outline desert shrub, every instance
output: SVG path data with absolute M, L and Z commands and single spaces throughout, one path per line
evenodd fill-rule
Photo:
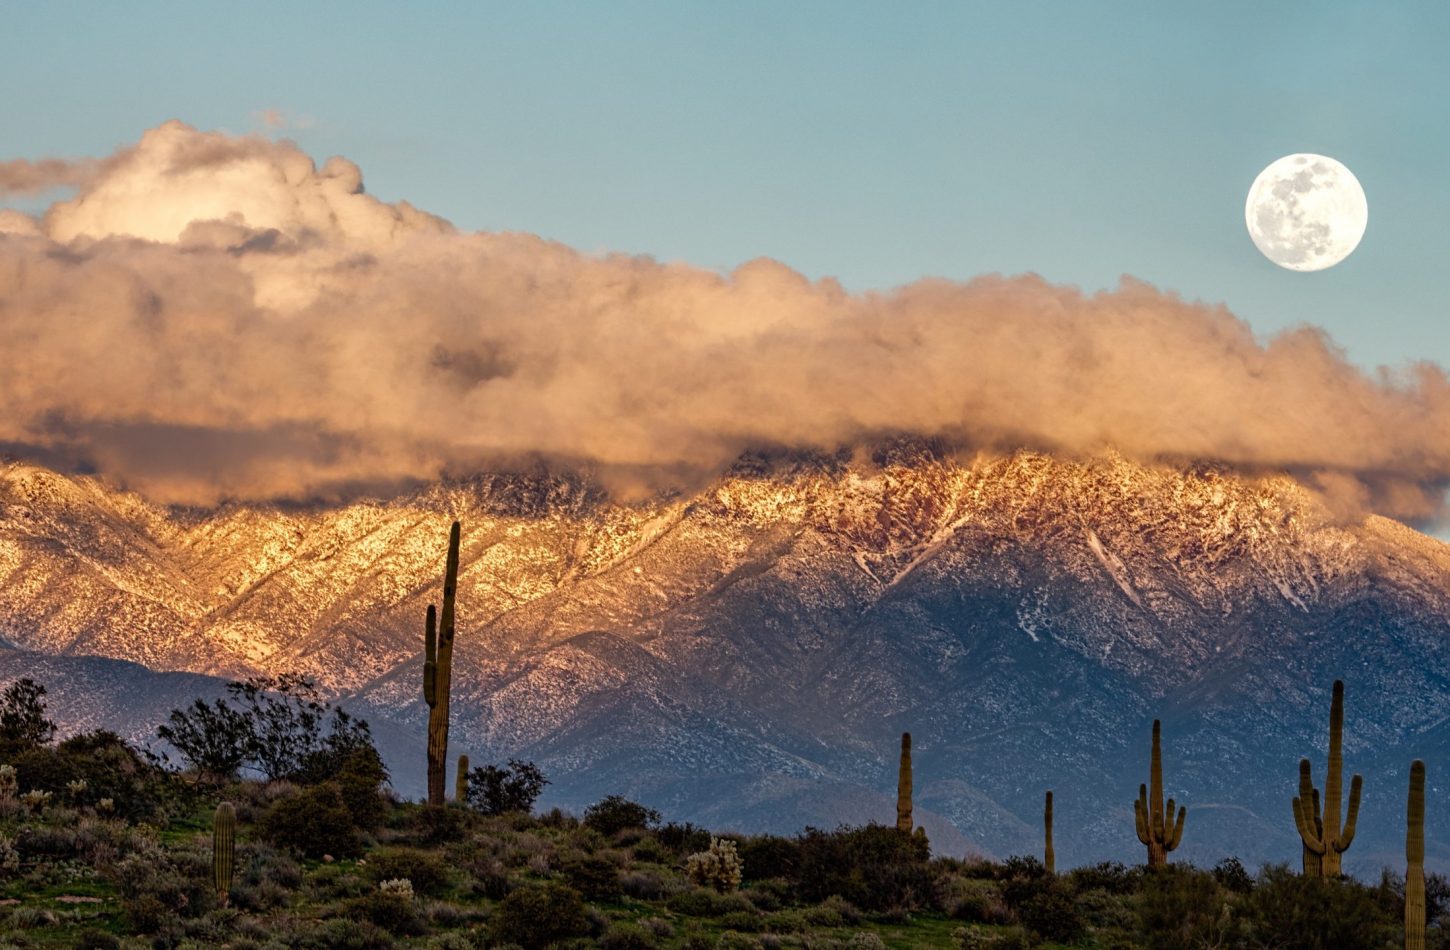
M 763 950 L 763 946 L 760 940 L 752 936 L 731 930 L 726 930 L 720 936 L 716 944 L 717 950 Z
M 1019 920 L 1028 930 L 1047 940 L 1067 944 L 1075 943 L 1086 934 L 1086 926 L 1071 897 L 1062 887 L 1052 887 L 1043 890 L 1024 903 L 1018 911 Z
M 1187 866 L 1172 865 L 1156 869 L 1145 875 L 1138 898 L 1138 936 L 1145 947 L 1167 949 L 1191 946 L 1231 945 L 1237 925 L 1229 907 L 1228 892 L 1221 888 L 1212 874 Z
M 637 869 L 620 874 L 619 878 L 620 886 L 624 894 L 639 900 L 654 901 L 663 899 L 674 890 L 670 883 L 657 872 L 645 869 Z
M 673 857 L 673 852 L 668 848 L 653 834 L 645 834 L 631 845 L 631 855 L 635 860 L 650 863 L 669 863 Z
M 708 847 L 712 836 L 707 829 L 701 828 L 688 821 L 680 823 L 671 821 L 655 829 L 654 835 L 662 845 L 675 855 L 683 855 L 703 850 Z
M 1252 888 L 1254 883 L 1252 877 L 1237 858 L 1232 856 L 1222 859 L 1211 871 L 1213 877 L 1220 887 L 1232 892 L 1241 894 L 1248 893 Z
M 737 892 L 722 894 L 709 888 L 696 887 L 671 895 L 667 902 L 667 907 L 676 913 L 692 917 L 720 917 L 733 912 L 754 912 L 754 905 L 743 895 Z
M 530 813 L 543 788 L 550 782 L 533 762 L 511 759 L 504 768 L 491 764 L 473 768 L 468 773 L 466 781 L 466 796 L 468 805 L 486 815 L 498 815 L 514 812 Z
M 690 882 L 698 886 L 709 886 L 720 892 L 737 889 L 742 881 L 742 864 L 734 841 L 716 838 L 711 840 L 708 850 L 692 854 L 686 860 L 685 873 Z
M 939 902 L 950 918 L 968 923 L 998 924 L 1006 922 L 1011 916 L 996 885 L 992 882 L 954 877 L 950 877 L 939 888 Z
M 619 872 L 615 865 L 602 856 L 574 854 L 563 860 L 558 867 L 570 886 L 577 890 L 588 900 L 611 900 L 619 897 L 622 892 Z
M 617 795 L 611 795 L 587 807 L 583 817 L 583 824 L 609 838 L 622 830 L 632 828 L 648 829 L 660 821 L 660 812 Z
M 77 937 L 75 945 L 76 950 L 120 950 L 121 944 L 117 937 L 99 930 L 90 929 L 84 931 Z
M 1079 912 L 1090 927 L 1118 931 L 1131 932 L 1136 924 L 1137 916 L 1132 904 L 1133 898 L 1123 895 L 1114 894 L 1104 889 L 1094 889 L 1079 893 L 1075 901 Z
M 551 943 L 585 935 L 590 931 L 581 895 L 572 888 L 556 883 L 543 885 L 530 885 L 514 890 L 498 904 L 489 920 L 490 938 L 497 943 L 514 943 L 527 950 L 542 950 Z
M 168 851 L 152 850 L 134 852 L 116 864 L 107 874 L 122 900 L 123 908 L 134 929 L 142 933 L 155 933 L 170 921 L 182 916 L 200 916 L 215 906 L 216 899 L 212 889 L 209 857 L 196 850 L 173 849 Z
M 851 925 L 860 922 L 861 912 L 856 906 L 838 895 L 832 895 L 813 907 L 806 908 L 803 912 L 807 921 L 813 926 L 835 928 Z
M 448 870 L 442 858 L 437 853 L 409 848 L 390 848 L 375 850 L 367 855 L 366 874 L 373 883 L 380 884 L 385 881 L 400 879 L 409 881 L 417 893 L 437 896 L 447 889 L 449 882 Z
M 348 917 L 339 917 L 309 926 L 300 933 L 287 935 L 286 946 L 300 950 L 390 950 L 395 944 L 387 932 L 369 921 Z
M 375 748 L 370 745 L 353 751 L 344 758 L 335 776 L 335 783 L 356 827 L 363 830 L 374 831 L 382 825 L 387 813 L 387 804 L 381 793 L 381 785 L 388 779 L 388 774 Z
M 1293 950 L 1327 947 L 1377 947 L 1402 924 L 1402 920 L 1387 914 L 1378 904 L 1369 888 L 1348 879 L 1330 880 L 1301 876 L 1282 864 L 1262 869 L 1252 892 L 1244 898 L 1244 915 L 1257 943 Z
M 877 934 L 866 931 L 855 933 L 846 943 L 846 950 L 886 950 L 885 944 Z
M 603 950 L 652 950 L 659 945 L 655 935 L 638 924 L 628 923 L 615 923 L 598 941 L 598 946 Z
M 307 857 L 318 858 L 328 855 L 336 857 L 353 857 L 361 853 L 361 841 L 352 824 L 351 817 L 336 785 L 328 783 L 305 789 L 293 797 L 277 801 L 264 813 L 258 824 L 258 831 L 264 839 L 280 847 L 295 849 Z
M 905 834 L 893 827 L 871 824 L 857 828 L 842 827 L 831 833 L 809 827 L 800 837 L 800 863 L 795 879 L 798 894 L 803 901 L 816 902 L 836 894 L 865 910 L 883 911 L 892 908 L 916 909 L 933 907 L 936 899 L 933 873 L 929 864 L 929 847 L 922 836 Z
M 462 809 L 426 804 L 423 808 L 411 809 L 410 830 L 418 843 L 427 846 L 432 846 L 457 842 L 464 838 L 470 826 L 468 812 Z
M 795 840 L 780 836 L 767 834 L 747 837 L 740 842 L 738 848 L 743 865 L 743 878 L 747 881 L 775 878 L 793 878 L 799 869 L 800 857 L 800 844 Z
M 422 936 L 426 931 L 424 920 L 411 893 L 400 893 L 379 889 L 350 900 L 345 906 L 345 915 L 353 919 L 364 920 L 393 934 L 400 936 Z
M 1066 877 L 1069 884 L 1075 892 L 1079 893 L 1090 890 L 1101 890 L 1118 895 L 1126 895 L 1136 893 L 1140 885 L 1145 869 L 1141 866 L 1130 867 L 1119 862 L 1109 861 L 1073 869 Z

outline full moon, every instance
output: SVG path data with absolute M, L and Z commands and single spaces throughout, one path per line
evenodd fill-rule
M 1356 249 L 1367 227 L 1368 209 L 1364 190 L 1349 169 L 1331 157 L 1308 153 L 1291 154 L 1273 162 L 1256 177 L 1248 193 L 1245 212 L 1246 225 L 1253 242 L 1267 258 L 1282 267 L 1297 271 L 1318 271 L 1336 265 Z

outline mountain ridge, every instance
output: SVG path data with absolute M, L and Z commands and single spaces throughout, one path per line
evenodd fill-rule
M 310 509 L 233 505 L 211 512 L 170 512 L 100 483 L 14 462 L 0 469 L 0 635 L 37 654 L 92 654 L 221 677 L 296 670 L 315 677 L 336 697 L 405 737 L 422 733 L 420 616 L 439 586 L 448 521 L 464 520 L 453 746 L 479 760 L 517 755 L 538 759 L 556 782 L 551 799 L 576 807 L 611 791 L 640 795 L 676 814 L 777 830 L 888 816 L 895 734 L 916 736 L 919 805 L 940 849 L 1032 850 L 1042 791 L 1056 784 L 1062 859 L 1133 856 L 1130 802 L 1146 757 L 1146 723 L 1164 719 L 1168 779 L 1190 806 L 1187 857 L 1211 856 L 1210 833 L 1244 857 L 1298 861 L 1289 807 L 1296 759 L 1323 743 L 1329 683 L 1349 681 L 1346 757 L 1373 759 L 1365 799 L 1392 808 L 1387 787 L 1412 757 L 1444 751 L 1450 680 L 1450 547 L 1382 517 L 1344 521 L 1288 476 L 1245 477 L 1215 466 L 1148 466 L 1114 455 L 1075 461 L 1034 453 L 958 457 L 936 445 L 902 440 L 863 454 L 750 456 L 703 489 L 624 504 L 579 475 L 493 475 L 420 487 L 397 497 Z M 1392 852 L 1393 821 L 1366 816 L 1359 846 L 1364 855 Z M 393 767 L 400 789 L 411 791 L 417 764 Z M 1264 778 L 1242 760 L 1280 763 Z

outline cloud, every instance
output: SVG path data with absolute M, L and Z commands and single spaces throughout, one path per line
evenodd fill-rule
M 527 234 L 461 233 L 436 216 L 366 195 L 358 167 L 337 157 L 318 166 L 291 142 L 202 132 L 171 122 L 96 166 L 103 170 L 29 227 L 0 228 L 0 441 L 18 451 L 72 459 L 165 501 L 306 497 L 534 458 L 665 480 L 715 472 L 750 447 L 833 448 L 894 434 L 921 434 L 972 448 L 1028 447 L 1078 454 L 1114 448 L 1137 459 L 1203 459 L 1299 474 L 1339 500 L 1413 518 L 1433 512 L 1450 474 L 1450 382 L 1429 363 L 1371 376 L 1354 367 L 1321 331 L 1305 327 L 1262 342 L 1226 309 L 1191 303 L 1127 278 L 1115 291 L 1087 295 L 1031 276 L 921 281 L 889 292 L 848 294 L 834 280 L 810 281 L 773 260 L 753 260 L 728 275 L 634 256 L 590 256 Z

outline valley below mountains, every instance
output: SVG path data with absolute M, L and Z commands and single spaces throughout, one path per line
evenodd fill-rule
M 401 795 L 420 796 L 424 783 L 423 616 L 439 598 L 449 522 L 463 522 L 450 751 L 481 763 L 519 757 L 537 762 L 552 782 L 540 804 L 576 809 L 614 792 L 718 830 L 795 832 L 804 827 L 893 820 L 899 733 L 913 733 L 917 817 L 938 853 L 1041 854 L 1043 791 L 1054 790 L 1058 867 L 1107 860 L 1142 861 L 1131 806 L 1147 773 L 1151 720 L 1162 719 L 1166 792 L 1189 807 L 1183 843 L 1170 860 L 1300 863 L 1292 812 L 1299 757 L 1309 755 L 1322 788 L 1332 681 L 1346 681 L 1345 772 L 1365 775 L 1358 839 L 1344 857 L 1346 870 L 1366 877 L 1403 864 L 1406 776 L 1413 757 L 1427 761 L 1427 865 L 1450 871 L 1450 546 L 1384 517 L 1338 522 L 1315 496 L 1288 477 L 1251 478 L 1213 467 L 1152 467 L 1114 456 L 1074 461 L 1033 453 L 959 457 L 928 444 L 899 441 L 868 454 L 749 456 L 707 487 L 626 504 L 581 475 L 489 475 L 421 487 L 389 499 L 314 506 L 232 505 L 209 511 L 163 508 L 97 480 L 12 461 L 0 467 L 0 681 L 27 674 L 48 686 L 51 713 L 66 732 L 103 726 L 144 742 L 170 709 L 251 673 L 304 672 L 335 701 L 370 721 Z

